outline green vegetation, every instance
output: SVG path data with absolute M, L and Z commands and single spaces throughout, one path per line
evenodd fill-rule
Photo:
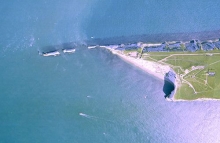
M 177 81 L 180 83 L 181 87 L 179 87 L 175 96 L 176 99 L 194 100 L 200 98 L 209 98 L 220 99 L 220 64 L 220 52 L 214 50 L 208 53 L 203 51 L 199 51 L 194 53 L 184 52 L 151 52 L 143 55 L 143 59 L 154 61 L 156 61 L 161 64 L 167 64 L 171 66 L 175 71 L 178 74 L 180 81 Z M 184 46 L 183 49 L 184 51 Z
M 132 52 L 136 52 L 141 53 L 142 51 L 142 49 L 140 48 L 135 49 L 125 50 L 124 51 L 125 54 Z
M 163 55 L 143 55 L 143 57 L 147 59 L 152 59 L 150 58 L 155 59 L 152 61 L 156 60 L 159 61 L 157 60 L 161 60 L 167 57 L 165 54 L 165 56 Z
M 123 51 L 125 55 L 126 54 L 127 54 L 131 52 L 139 52 L 136 50 L 125 50 Z

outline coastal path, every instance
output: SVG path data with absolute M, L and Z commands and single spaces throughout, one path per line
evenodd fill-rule
M 191 56 L 200 55 L 205 55 L 208 53 L 204 53 L 200 54 L 172 54 L 158 61 L 159 62 L 164 61 L 169 58 L 173 56 L 182 56 L 180 55 L 185 56 L 183 55 L 187 56 Z M 214 55 L 220 55 L 220 53 L 211 53 Z M 154 56 L 155 56 L 155 55 L 154 54 Z M 160 54 L 160 56 L 161 56 L 161 55 Z

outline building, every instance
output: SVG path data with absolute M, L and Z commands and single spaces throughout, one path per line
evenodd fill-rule
M 212 42 L 202 42 L 201 45 L 202 45 L 202 49 L 205 51 L 207 51 L 214 50 L 215 46 Z
M 167 52 L 166 45 L 165 43 L 157 46 L 154 46 L 144 47 L 143 52 Z
M 211 76 L 215 76 L 215 72 L 208 72 L 208 75 Z
M 182 43 L 181 42 L 178 42 L 174 43 L 168 45 L 169 50 L 174 51 L 183 51 L 182 47 L 181 46 Z
M 195 52 L 200 49 L 198 45 L 198 40 L 194 40 L 190 41 L 190 42 L 185 44 L 186 48 L 186 50 L 191 52 Z
M 214 44 L 216 48 L 220 49 L 220 41 L 215 42 L 212 44 Z

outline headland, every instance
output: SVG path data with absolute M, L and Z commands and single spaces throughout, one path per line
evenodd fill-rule
M 97 47 L 106 48 L 126 61 L 138 67 L 161 80 L 168 81 L 173 84 L 174 90 L 170 92 L 164 92 L 166 98 L 175 101 L 204 100 L 220 100 L 220 81 L 218 80 L 220 77 L 220 30 L 215 31 L 204 31 L 204 32 L 184 34 L 180 33 L 169 34 L 149 35 L 139 35 L 127 37 L 117 37 L 101 39 L 94 39 L 86 40 L 82 43 L 78 42 L 65 43 L 61 45 L 57 45 L 45 47 L 43 50 L 50 51 L 57 50 L 65 48 L 70 49 L 81 46 L 86 46 L 91 50 Z
M 109 45 L 97 45 L 97 47 L 101 47 L 106 48 L 126 61 L 136 66 L 158 78 L 165 81 L 168 81 L 173 84 L 174 88 L 170 93 L 165 95 L 166 99 L 174 101 L 182 100 L 215 99 L 220 99 L 219 91 L 220 81 L 216 80 L 220 78 L 220 39 L 203 40 L 177 41 L 168 41 L 161 43 L 147 43 L 141 42 L 125 44 Z

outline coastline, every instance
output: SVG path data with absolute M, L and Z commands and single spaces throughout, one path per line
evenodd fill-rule
M 122 59 L 126 62 L 127 62 L 137 67 L 147 73 L 154 76 L 155 77 L 159 79 L 164 81 L 164 78 L 167 72 L 168 73 L 170 71 L 174 71 L 171 67 L 167 65 L 163 65 L 155 62 L 143 60 L 143 59 L 131 57 L 126 55 L 119 50 L 114 50 L 116 49 L 105 47 L 107 46 L 102 46 L 102 48 L 105 48 L 112 52 L 112 54 L 114 54 L 121 58 Z M 180 81 L 178 76 L 176 76 L 176 79 L 174 85 L 174 90 L 170 93 L 172 94 L 172 98 L 166 98 L 167 101 L 175 101 L 175 95 L 180 83 L 176 81 Z
M 205 52 L 206 52 L 206 56 L 211 56 L 214 54 L 207 54 L 207 50 L 208 51 L 216 50 L 220 50 L 220 39 L 211 39 L 213 40 L 208 40 L 202 41 L 198 40 L 184 41 L 186 42 L 180 41 L 168 41 L 161 43 L 140 42 L 134 43 L 125 44 L 109 45 L 105 45 L 101 46 L 97 45 L 96 47 L 106 48 L 114 54 L 118 56 L 125 61 L 135 66 L 161 80 L 167 81 L 167 80 L 174 85 L 174 89 L 170 90 L 171 92 L 164 90 L 165 94 L 166 94 L 165 97 L 167 101 L 189 101 L 191 100 L 178 99 L 177 96 L 177 91 L 180 91 L 181 86 L 183 81 L 185 81 L 181 75 L 181 73 L 179 76 L 179 69 L 177 75 L 174 70 L 170 67 L 174 67 L 173 66 L 166 63 L 167 62 L 162 62 L 162 60 L 166 60 L 167 57 L 158 62 L 157 60 L 153 61 L 146 60 L 142 58 L 142 53 L 147 52 L 184 52 L 195 52 L 201 50 Z M 192 71 L 194 66 L 190 67 L 184 71 L 181 67 L 180 71 L 186 74 L 189 69 L 190 70 Z M 216 100 L 211 98 L 199 98 L 197 99 L 191 99 L 193 100 L 197 100 L 202 99 L 199 101 L 210 100 Z M 197 93 L 195 89 L 192 85 L 191 83 L 186 81 L 187 84 L 193 89 L 195 94 Z M 186 53 L 185 55 L 188 56 L 195 55 L 199 55 L 198 53 L 196 54 L 190 54 Z M 174 55 L 179 55 L 177 54 L 173 54 L 169 55 L 168 53 L 168 57 L 170 57 Z M 129 51 L 130 49 L 130 52 L 123 52 L 125 51 Z
M 137 67 L 150 74 L 159 79 L 164 80 L 164 77 L 167 72 L 169 72 L 170 68 L 168 65 L 161 65 L 157 63 L 151 61 L 147 61 L 142 59 L 135 58 L 125 55 L 119 52 L 121 51 L 117 50 L 113 50 L 115 49 L 106 48 L 109 50 L 114 54 L 118 56 L 125 61 L 131 64 L 132 64 Z
M 199 99 L 192 100 L 178 99 L 174 99 L 171 101 L 176 102 L 189 102 L 200 101 L 198 102 L 203 101 L 220 101 L 220 99 L 208 98 L 197 98 Z
M 220 30 L 213 30 L 211 31 L 192 32 L 184 33 L 170 33 L 152 34 L 145 34 L 126 36 L 119 36 L 103 38 L 92 38 L 85 40 L 85 43 L 87 43 L 87 45 L 115 45 L 121 43 L 127 44 L 130 43 L 135 43 L 138 41 L 142 41 L 146 43 L 161 43 L 165 41 L 189 41 L 193 39 L 199 39 L 205 41 L 203 40 L 212 39 L 218 39 L 220 36 Z M 77 41 L 72 41 L 73 43 L 77 43 Z

